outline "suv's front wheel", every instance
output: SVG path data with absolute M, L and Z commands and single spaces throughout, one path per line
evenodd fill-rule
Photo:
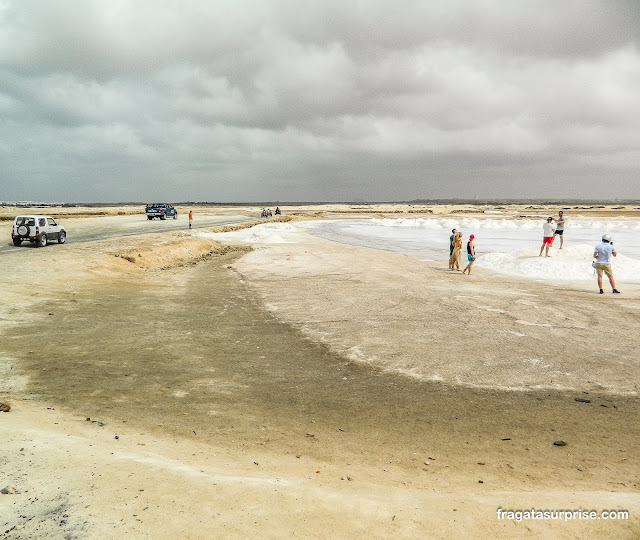
M 60 231 L 58 238 L 58 243 L 61 244 L 65 243 L 66 241 L 66 232 L 64 231 Z
M 42 234 L 40 237 L 38 245 L 40 246 L 38 247 L 45 247 L 47 244 L 47 236 L 46 234 Z

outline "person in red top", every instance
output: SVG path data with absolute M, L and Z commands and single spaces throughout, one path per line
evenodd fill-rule
M 193 214 L 192 210 L 190 210 L 188 215 L 189 223 L 189 229 L 191 229 L 192 228 Z

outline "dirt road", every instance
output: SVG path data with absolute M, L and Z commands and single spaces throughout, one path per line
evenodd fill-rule
M 147 220 L 144 214 L 109 216 L 78 218 L 71 217 L 65 218 L 59 218 L 58 222 L 63 225 L 67 231 L 67 240 L 68 244 L 91 242 L 113 238 L 119 238 L 147 234 L 171 232 L 188 230 L 188 216 L 180 214 L 177 219 L 159 220 Z M 255 213 L 245 212 L 235 214 L 206 212 L 197 214 L 192 225 L 193 229 L 209 228 L 241 223 L 256 220 Z M 0 226 L 0 239 L 0 256 L 12 252 L 15 248 L 11 241 L 11 221 L 1 221 Z M 36 245 L 32 245 L 27 242 L 20 248 L 38 249 Z M 36 213 L 46 213 L 43 209 Z

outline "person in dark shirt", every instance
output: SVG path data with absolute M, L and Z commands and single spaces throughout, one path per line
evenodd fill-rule
M 475 237 L 473 234 L 471 234 L 468 241 L 467 246 L 467 252 L 468 264 L 463 270 L 463 274 L 467 273 L 470 275 L 473 264 L 476 258 L 475 253 L 475 247 L 473 242 Z
M 452 233 L 450 237 L 450 248 L 449 269 L 452 269 L 452 264 L 451 259 L 452 261 L 452 255 L 454 247 L 454 239 L 457 233 L 457 229 L 452 229 Z

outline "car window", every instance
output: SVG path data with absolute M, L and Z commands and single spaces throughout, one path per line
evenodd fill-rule
M 46 223 L 45 219 L 43 218 L 39 218 L 39 226 L 44 227 Z
M 23 216 L 21 217 L 16 218 L 16 224 L 19 226 L 23 225 L 30 226 L 34 226 L 35 222 L 34 218 L 31 218 Z
M 57 224 L 53 218 L 49 217 L 47 220 L 48 225 L 54 226 L 58 225 Z

